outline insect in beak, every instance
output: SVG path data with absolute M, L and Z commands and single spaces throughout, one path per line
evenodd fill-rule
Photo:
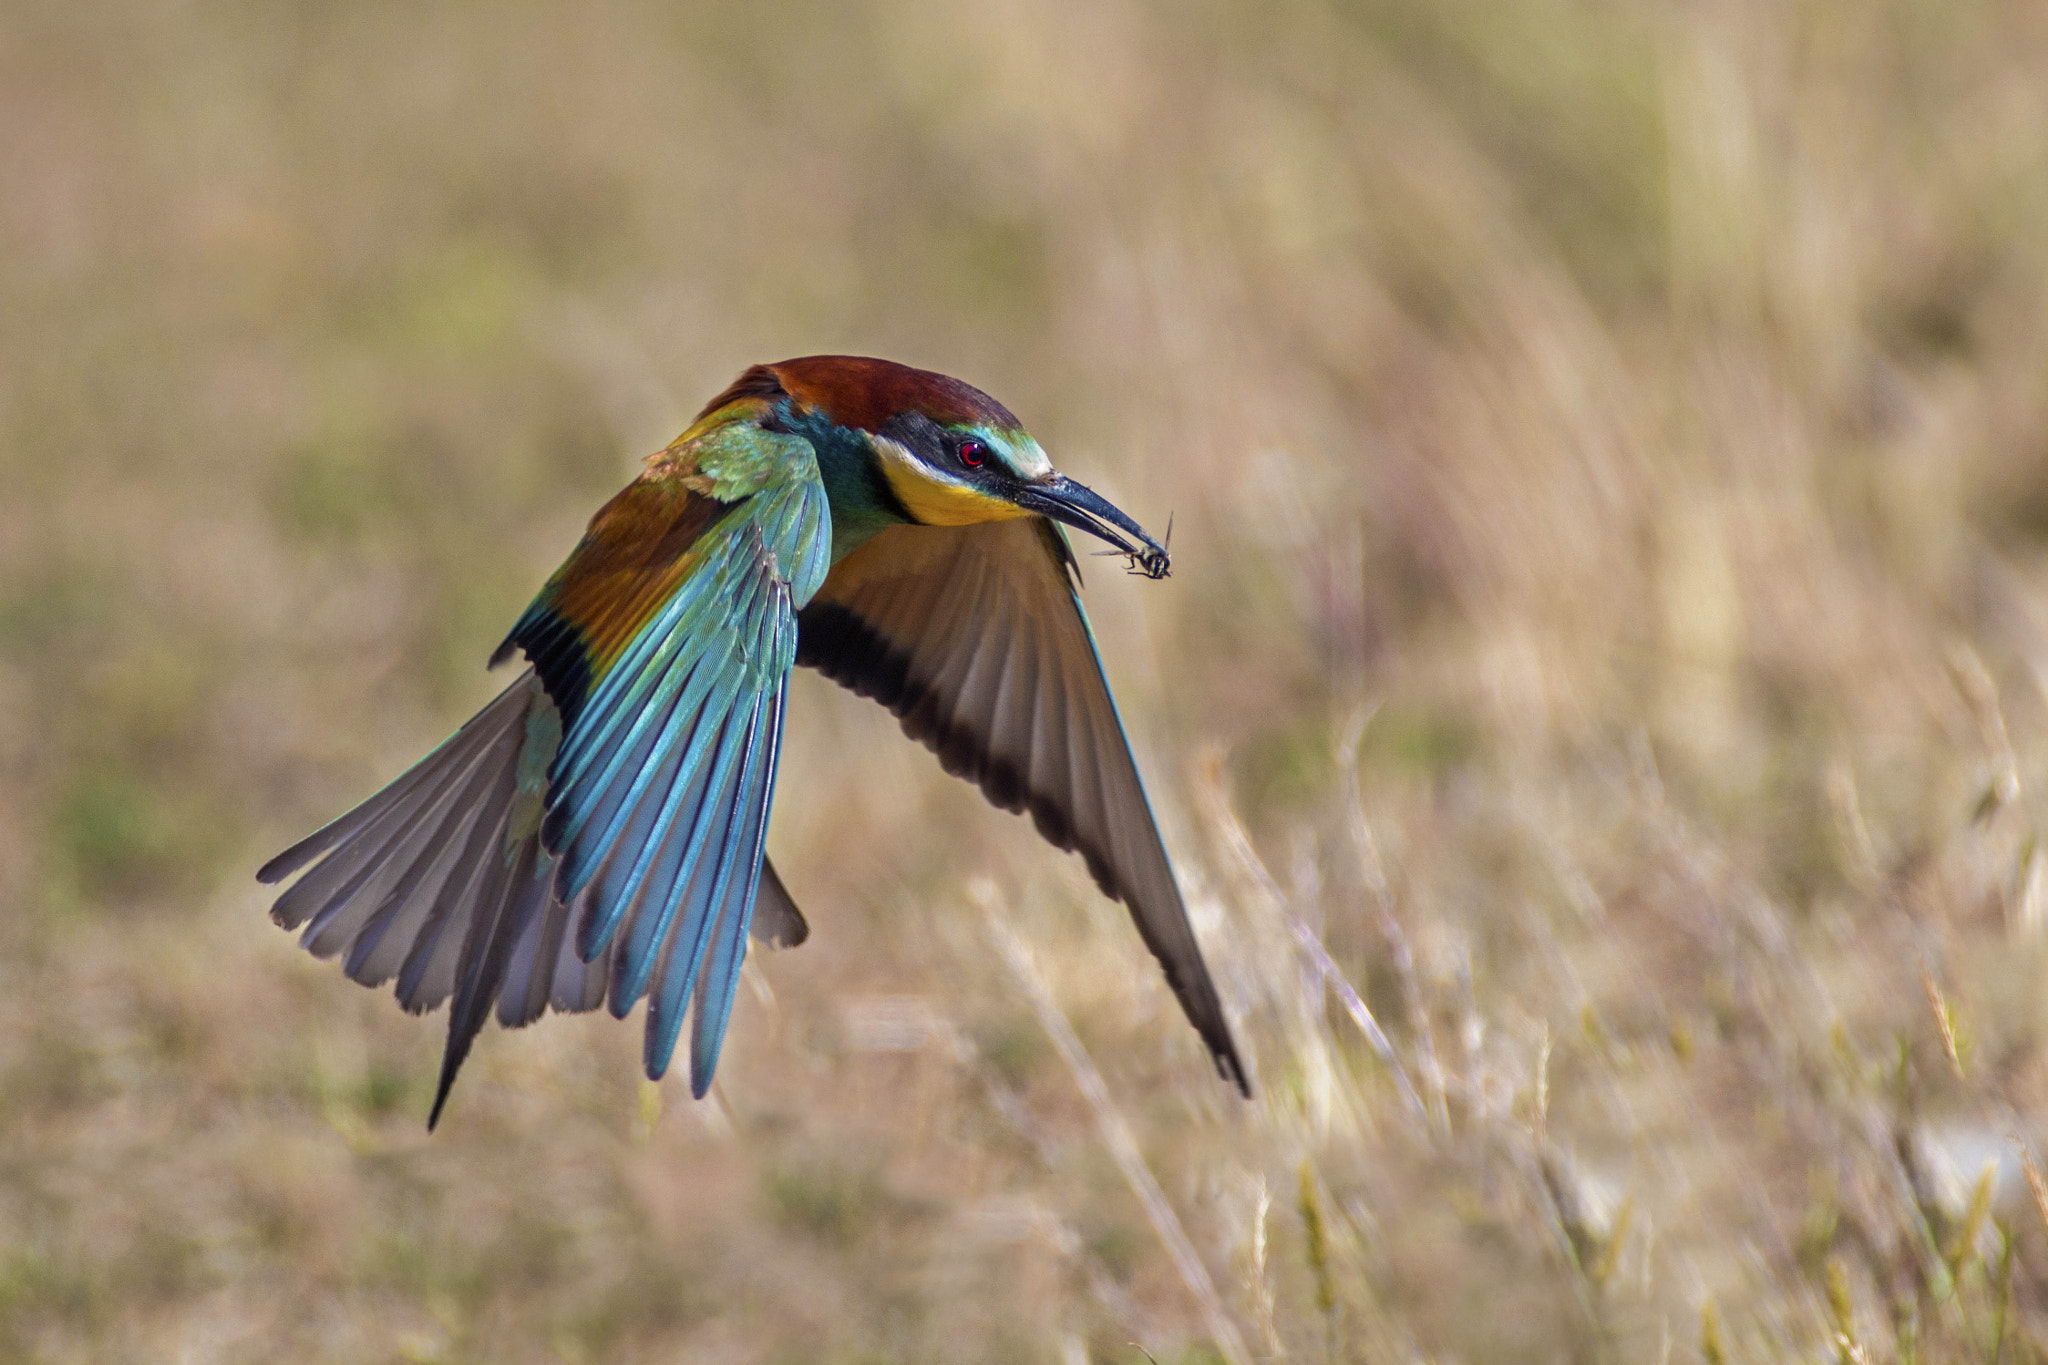
M 1065 476 L 1055 476 L 1044 483 L 1024 485 L 1014 497 L 1018 505 L 1094 535 L 1114 547 L 1109 553 L 1127 556 L 1129 571 L 1158 581 L 1170 574 L 1170 561 L 1166 546 L 1155 540 L 1124 513 L 1091 490 Z

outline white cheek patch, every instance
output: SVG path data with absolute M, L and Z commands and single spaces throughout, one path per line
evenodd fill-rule
M 870 433 L 867 439 L 881 458 L 887 472 L 893 475 L 891 479 L 892 486 L 901 478 L 912 478 L 928 483 L 946 485 L 965 489 L 970 487 L 963 479 L 935 468 L 917 457 L 905 446 L 891 438 Z

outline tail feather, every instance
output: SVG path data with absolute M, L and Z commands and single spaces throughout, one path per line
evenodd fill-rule
M 548 882 L 534 875 L 539 853 L 537 836 L 523 840 L 511 858 L 489 860 L 483 867 L 483 884 L 476 911 L 463 935 L 443 1064 L 428 1127 L 431 1132 L 438 1122 L 457 1074 L 505 981 L 512 953 L 519 937 L 520 917 L 547 895 Z
M 482 809 L 468 826 L 467 835 L 435 897 L 407 918 L 419 921 L 398 976 L 396 992 L 408 1012 L 423 1012 L 436 1008 L 454 991 L 460 949 L 467 929 L 481 920 L 494 917 L 503 893 L 498 874 L 506 861 L 519 856 L 520 849 L 504 847 L 504 824 Z M 387 935 L 387 944 L 399 941 Z
M 521 1027 L 539 1018 L 548 1006 L 553 964 L 558 956 L 567 916 L 551 894 L 552 869 L 545 853 L 538 850 L 533 882 L 541 889 L 524 897 L 517 918 L 518 934 L 498 1000 L 498 1018 L 502 1027 Z
M 809 934 L 808 923 L 779 877 L 771 861 L 763 856 L 756 903 L 749 931 L 756 940 L 775 948 L 792 948 L 805 942 Z
M 607 997 L 613 951 L 609 945 L 587 964 L 577 950 L 574 926 L 585 912 L 588 896 L 566 904 L 553 893 L 557 865 L 542 846 L 532 875 L 544 890 L 519 916 L 517 941 L 508 960 L 497 1003 L 497 1017 L 504 1028 L 522 1027 L 541 1017 L 550 1007 L 565 1014 L 597 1009 Z
M 594 914 L 594 893 L 587 891 L 564 906 L 565 923 L 573 927 L 564 940 L 553 979 L 551 1002 L 556 1009 L 567 1012 L 582 1012 L 596 1009 L 603 1003 L 612 972 L 612 958 L 617 946 L 610 942 L 595 955 L 586 960 L 580 950 L 581 925 Z

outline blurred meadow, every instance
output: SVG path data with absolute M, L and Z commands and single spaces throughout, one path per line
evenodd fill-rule
M 12 0 L 0 9 L 0 1359 L 42 1362 L 2016 1362 L 2047 1358 L 2048 970 L 2048 8 L 2015 0 L 1212 0 L 430 6 Z M 483 1035 L 439 1133 L 424 1132 L 446 1016 L 409 1017 L 270 925 L 254 866 L 395 774 L 497 689 L 482 662 L 594 509 L 747 363 L 827 350 L 878 354 L 959 374 L 1012 406 L 1062 466 L 1173 539 L 1176 575 L 1153 585 L 1084 559 L 1106 660 L 1258 1088 L 1248 1104 L 1217 1080 L 1123 913 L 1019 820 L 988 809 L 870 703 L 801 675 L 769 845 L 815 930 L 800 950 L 754 954 L 713 1099 L 640 1083 L 638 1026 L 591 1015 Z

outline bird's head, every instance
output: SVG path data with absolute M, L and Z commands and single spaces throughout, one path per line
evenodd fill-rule
M 733 403 L 759 404 L 765 421 L 809 433 L 826 431 L 839 439 L 828 444 L 856 452 L 864 466 L 854 487 L 897 520 L 932 526 L 955 526 L 1041 515 L 1095 535 L 1129 556 L 1137 569 L 1156 579 L 1168 574 L 1167 550 L 1126 514 L 1088 488 L 1057 472 L 1039 445 L 1005 407 L 973 386 L 940 374 L 866 357 L 812 356 L 752 368 L 706 409 L 706 419 Z

